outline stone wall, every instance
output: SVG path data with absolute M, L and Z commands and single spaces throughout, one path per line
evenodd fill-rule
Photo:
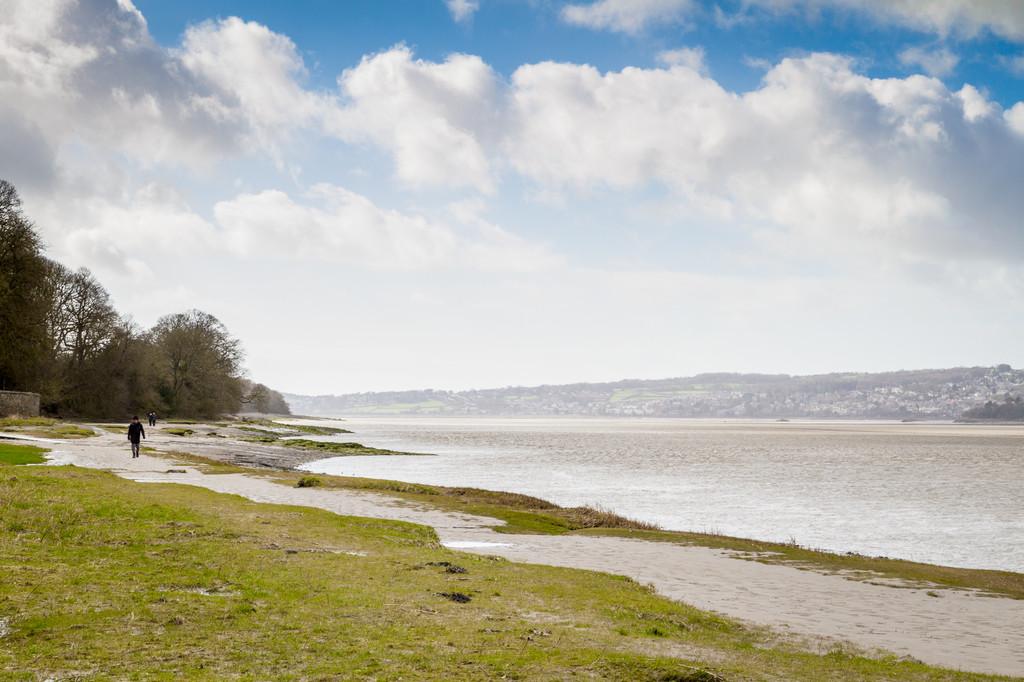
M 36 393 L 19 392 L 9 391 L 0 391 L 0 417 L 18 415 L 16 416 L 31 417 L 38 416 L 40 409 L 40 395 Z

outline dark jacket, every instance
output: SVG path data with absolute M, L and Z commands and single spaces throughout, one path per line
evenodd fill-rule
M 134 443 L 139 443 L 141 438 L 145 438 L 145 432 L 141 422 L 137 422 L 129 424 L 128 431 L 128 440 Z

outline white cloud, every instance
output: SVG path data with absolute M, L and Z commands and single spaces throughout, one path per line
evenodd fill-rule
M 1000 57 L 1001 63 L 1012 73 L 1018 76 L 1024 76 L 1024 54 L 1020 55 L 1012 56 L 1004 56 Z
M 706 73 L 707 69 L 705 61 L 705 50 L 701 47 L 693 47 L 691 48 L 680 48 L 662 51 L 657 56 L 658 61 L 667 66 L 682 66 L 700 73 Z
M 399 178 L 413 186 L 442 186 L 471 187 L 487 192 L 494 188 L 494 180 L 490 163 L 484 148 L 491 137 L 499 132 L 499 82 L 495 72 L 477 56 L 454 54 L 440 64 L 416 60 L 408 48 L 400 45 L 390 50 L 364 58 L 358 66 L 347 70 L 339 77 L 339 85 L 347 100 L 344 107 L 334 112 L 328 126 L 331 133 L 351 141 L 370 140 L 393 153 Z
M 177 50 L 154 43 L 140 13 L 126 0 L 6 0 L 0 19 L 0 176 L 17 182 L 52 254 L 71 265 L 94 266 L 125 310 L 146 317 L 193 304 L 215 311 L 253 347 L 261 378 L 339 391 L 350 380 L 363 387 L 571 380 L 598 366 L 606 377 L 713 369 L 834 369 L 839 354 L 852 366 L 972 362 L 979 333 L 999 346 L 993 354 L 1014 352 L 1024 280 L 1024 199 L 1017 186 L 1024 175 L 1024 102 L 1005 110 L 972 84 L 953 91 L 934 77 L 868 78 L 843 56 L 816 54 L 767 65 L 763 82 L 749 92 L 732 92 L 707 75 L 699 47 L 662 52 L 661 67 L 604 72 L 582 64 L 527 63 L 506 80 L 475 55 L 453 55 L 437 63 L 418 59 L 404 46 L 367 57 L 340 76 L 337 91 L 309 88 L 301 52 L 289 39 L 255 23 L 232 19 L 191 26 Z M 948 0 L 908 20 L 906 2 L 867 4 L 874 16 L 941 33 L 1012 32 L 1012 15 L 985 19 L 978 8 Z M 605 2 L 573 5 L 597 27 L 636 33 L 658 21 L 686 22 L 697 3 Z M 578 247 L 571 262 L 507 229 L 540 216 L 530 230 Z M 630 211 L 655 195 L 672 216 L 650 232 Z M 361 193 L 332 184 L 297 183 L 285 171 L 309 161 L 302 177 L 348 178 Z M 377 160 L 358 145 L 381 150 L 392 159 L 399 184 L 373 178 Z M 559 194 L 572 211 L 520 205 L 520 190 L 527 196 Z M 649 259 L 621 247 L 632 229 L 662 252 Z M 351 145 L 304 155 L 304 142 L 323 143 L 334 137 Z M 288 321 L 268 330 L 265 310 L 270 306 Z M 628 266 L 583 268 L 578 263 L 620 259 Z M 962 26 L 943 17 L 950 7 L 964 14 Z M 402 194 L 407 187 L 441 189 L 439 194 Z M 790 277 L 795 263 L 820 276 Z M 294 335 L 314 319 L 322 333 Z M 730 267 L 775 272 L 731 276 Z M 785 7 L 826 6 L 794 0 Z M 345 311 L 340 323 L 324 311 Z M 736 344 L 754 333 L 758 344 Z
M 955 93 L 962 103 L 964 119 L 971 123 L 975 123 L 980 119 L 991 116 L 997 112 L 999 108 L 995 103 L 991 101 L 975 87 L 969 84 L 965 84 L 961 89 Z
M 825 54 L 785 60 L 768 70 L 760 87 L 747 93 L 730 92 L 705 73 L 699 47 L 663 52 L 664 67 L 603 73 L 590 66 L 546 62 L 521 66 L 506 83 L 478 56 L 455 54 L 438 63 L 418 59 L 403 45 L 368 57 L 339 76 L 337 96 L 303 87 L 305 67 L 294 43 L 258 24 L 232 19 L 190 27 L 180 48 L 169 52 L 154 44 L 139 13 L 127 3 L 87 4 L 69 2 L 46 5 L 19 1 L 0 24 L 0 121 L 17 134 L 6 146 L 39 159 L 13 168 L 31 183 L 78 182 L 84 188 L 121 185 L 137 189 L 106 194 L 127 220 L 143 220 L 137 183 L 115 154 L 123 154 L 145 167 L 206 163 L 253 148 L 279 158 L 292 134 L 326 135 L 382 148 L 393 157 L 397 177 L 408 185 L 495 192 L 502 173 L 516 172 L 534 182 L 538 193 L 645 187 L 653 183 L 668 188 L 694 216 L 743 225 L 769 245 L 791 237 L 811 248 L 916 262 L 955 253 L 962 257 L 1020 259 L 1023 236 L 1017 228 L 1022 198 L 1008 187 L 1024 174 L 1019 105 L 1006 112 L 970 84 L 955 92 L 933 78 L 874 79 L 858 74 L 849 59 Z M 504 239 L 485 221 L 460 223 L 477 231 L 466 247 L 444 246 L 453 228 L 424 218 L 375 213 L 353 195 L 338 191 L 310 206 L 281 195 L 253 195 L 224 204 L 238 211 L 261 201 L 322 231 L 324 244 L 343 237 L 355 253 L 382 244 L 370 263 L 465 263 L 468 252 Z M 616 12 L 627 6 L 605 1 L 585 6 L 626 30 L 644 25 Z M 670 5 L 634 3 L 629 6 L 646 17 L 663 16 Z M 376 225 L 373 243 L 345 231 L 358 224 Z M 407 252 L 385 236 L 402 233 L 411 240 Z M 169 231 L 188 232 L 183 223 L 166 226 Z M 281 232 L 262 228 L 269 241 Z
M 291 40 L 257 23 L 232 17 L 215 22 L 210 21 L 187 28 L 181 49 L 175 53 L 185 70 L 210 89 L 210 94 L 193 93 L 190 99 L 194 108 L 220 120 L 230 120 L 251 129 L 256 142 L 266 148 L 273 149 L 278 139 L 293 129 L 315 126 L 331 105 L 328 97 L 304 89 L 300 83 L 306 72 L 303 62 Z
M 1024 101 L 1017 103 L 1011 108 L 1004 112 L 1004 116 L 1007 123 L 1011 129 L 1024 138 Z
M 953 35 L 973 37 L 986 30 L 1009 40 L 1024 40 L 1024 4 L 1018 0 L 743 0 L 744 7 L 761 7 L 776 11 L 799 10 L 814 12 L 829 8 L 868 15 L 876 21 L 901 25 L 942 36 Z
M 479 8 L 479 0 L 445 0 L 446 5 L 454 20 L 459 23 L 468 22 Z
M 335 263 L 363 271 L 425 271 L 448 270 L 523 272 L 541 271 L 562 265 L 562 259 L 544 246 L 528 242 L 485 219 L 486 207 L 476 199 L 454 204 L 446 216 L 434 217 L 382 208 L 363 195 L 322 182 L 297 198 L 277 189 L 241 194 L 214 204 L 211 221 L 199 215 L 173 186 L 150 182 L 133 191 L 118 193 L 89 192 L 64 194 L 60 202 L 41 201 L 34 192 L 26 196 L 32 215 L 37 219 L 52 256 L 72 266 L 92 267 L 105 278 L 135 277 L 140 281 L 150 279 L 165 259 L 188 259 L 194 255 L 251 262 L 269 260 L 294 264 L 317 262 Z
M 215 204 L 214 211 L 217 223 L 222 226 L 231 249 L 244 256 L 267 256 L 288 260 L 324 259 L 355 266 L 391 269 L 417 269 L 449 262 L 457 241 L 450 231 L 435 226 L 423 218 L 380 209 L 366 198 L 344 189 L 325 185 L 313 188 L 312 195 L 318 202 L 312 205 L 297 202 L 283 192 L 275 190 L 243 195 Z
M 593 29 L 609 30 L 633 34 L 639 33 L 650 25 L 680 22 L 697 8 L 692 0 L 595 0 L 588 4 L 569 4 L 562 9 L 561 18 L 568 23 Z
M 50 255 L 73 267 L 85 266 L 94 269 L 103 279 L 131 277 L 141 282 L 151 278 L 158 260 L 214 251 L 220 249 L 214 227 L 193 211 L 182 196 L 171 186 L 155 183 L 145 183 L 139 189 L 99 193 L 93 185 L 77 192 L 65 187 L 58 202 L 41 200 L 37 193 L 27 194 L 26 200 L 49 248 Z
M 189 28 L 181 49 L 168 51 L 151 40 L 144 18 L 128 0 L 54 1 L 17 0 L 0 15 L 0 115 L 31 123 L 57 156 L 71 147 L 95 149 L 101 155 L 115 149 L 144 166 L 169 164 L 207 168 L 228 154 L 246 151 L 269 152 L 294 129 L 310 124 L 325 97 L 302 90 L 298 82 L 304 71 L 293 43 L 257 24 L 231 19 Z
M 942 77 L 947 76 L 953 72 L 959 62 L 959 57 L 946 47 L 931 49 L 919 46 L 913 46 L 907 48 L 900 53 L 899 58 L 902 63 L 909 66 L 918 66 L 931 76 Z
M 460 216 L 462 222 L 473 229 L 457 230 L 450 225 L 418 215 L 380 208 L 366 197 L 337 186 L 319 183 L 310 190 L 308 202 L 298 202 L 283 192 L 275 190 L 243 195 L 215 204 L 214 215 L 231 250 L 245 257 L 258 256 L 289 260 L 324 260 L 361 268 L 381 270 L 417 270 L 443 268 L 526 271 L 551 267 L 561 261 L 545 249 L 528 243 L 485 221 L 476 213 Z
M 589 66 L 546 63 L 524 66 L 513 74 L 511 96 L 516 127 L 502 147 L 515 169 L 547 188 L 638 187 L 658 182 L 690 201 L 690 211 L 709 211 L 716 218 L 799 238 L 795 242 L 850 257 L 940 261 L 955 252 L 959 257 L 1024 260 L 1024 239 L 1017 216 L 1024 212 L 1021 195 L 1008 189 L 1015 178 L 1024 177 L 1024 148 L 1007 123 L 998 118 L 999 106 L 970 86 L 954 93 L 937 80 L 915 75 L 904 79 L 873 79 L 854 73 L 849 59 L 820 53 L 799 59 L 786 59 L 767 73 L 760 88 L 739 96 L 689 68 L 628 69 L 604 74 Z
M 718 5 L 714 5 L 714 16 L 719 26 L 728 27 L 751 19 L 751 9 L 761 9 L 776 13 L 799 11 L 815 15 L 826 9 L 867 16 L 876 22 L 899 25 L 945 37 L 952 35 L 971 38 L 987 30 L 1009 40 L 1024 41 L 1024 3 L 1014 0 L 741 0 L 739 11 L 729 15 Z M 691 0 L 595 0 L 587 4 L 569 4 L 562 9 L 562 18 L 569 23 L 587 27 L 636 34 L 652 25 L 677 23 L 690 17 L 698 11 L 698 6 Z

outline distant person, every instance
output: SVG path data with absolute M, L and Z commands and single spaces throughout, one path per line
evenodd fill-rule
M 156 426 L 157 416 L 155 411 L 150 411 L 147 416 L 148 418 L 148 422 L 149 426 L 154 427 Z
M 128 428 L 128 439 L 131 444 L 132 454 L 132 458 L 138 458 L 140 449 L 140 441 L 146 437 L 143 425 L 140 423 L 138 416 L 133 416 L 130 424 Z

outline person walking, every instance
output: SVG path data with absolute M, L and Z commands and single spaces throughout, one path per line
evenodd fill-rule
M 130 424 L 128 428 L 128 439 L 131 444 L 132 458 L 138 458 L 140 449 L 140 441 L 146 437 L 143 425 L 140 423 L 138 416 L 133 416 Z
M 157 415 L 156 415 L 155 411 L 151 411 L 147 414 L 149 426 L 154 427 L 156 426 Z

